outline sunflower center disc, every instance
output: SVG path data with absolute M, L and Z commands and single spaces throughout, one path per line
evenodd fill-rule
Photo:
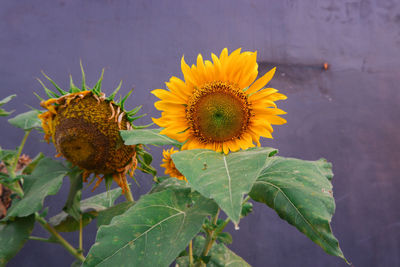
M 202 87 L 194 92 L 193 96 L 188 105 L 188 118 L 191 123 L 194 133 L 201 141 L 206 143 L 227 141 L 231 139 L 239 137 L 247 127 L 250 115 L 250 111 L 246 96 L 242 92 L 231 85 L 221 82 L 213 82 Z

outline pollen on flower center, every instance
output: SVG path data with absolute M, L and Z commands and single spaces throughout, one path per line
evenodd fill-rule
M 206 84 L 199 88 L 195 89 L 194 93 L 189 100 L 186 114 L 192 130 L 197 138 L 204 143 L 221 142 L 227 141 L 235 138 L 239 138 L 247 129 L 251 115 L 251 109 L 246 96 L 243 92 L 233 85 L 218 81 Z

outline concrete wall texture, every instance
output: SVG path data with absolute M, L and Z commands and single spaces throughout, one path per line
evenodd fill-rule
M 107 94 L 123 79 L 122 95 L 135 87 L 134 96 L 129 99 L 128 108 L 143 104 L 143 112 L 149 114 L 140 123 L 149 123 L 151 117 L 159 117 L 159 112 L 152 106 L 156 98 L 149 93 L 151 89 L 162 88 L 171 75 L 181 77 L 179 60 L 184 53 L 188 63 L 194 63 L 198 52 L 209 60 L 211 52 L 219 53 L 224 48 L 258 51 L 261 73 L 265 73 L 270 65 L 277 66 L 278 71 L 272 85 L 289 97 L 278 105 L 287 112 L 287 125 L 275 127 L 274 140 L 263 140 L 263 145 L 278 148 L 281 155 L 313 160 L 323 157 L 332 162 L 335 175 L 333 182 L 337 207 L 332 222 L 333 231 L 339 240 L 344 253 L 354 266 L 400 266 L 400 168 L 399 164 L 400 154 L 400 2 L 393 0 L 350 0 L 214 1 L 84 0 L 76 1 L 58 0 L 14 1 L 0 0 L 0 98 L 15 93 L 19 96 L 6 106 L 18 113 L 29 110 L 24 104 L 38 108 L 39 104 L 32 92 L 43 92 L 36 80 L 42 70 L 66 88 L 70 72 L 79 81 L 79 59 L 84 63 L 90 86 L 98 77 L 102 68 L 106 67 L 104 88 Z M 263 205 L 255 204 L 253 214 L 243 220 L 239 232 L 229 228 L 235 242 L 229 247 L 254 266 L 347 266 L 340 259 L 327 255 L 316 245 L 290 225 L 280 219 L 274 211 Z M 8 266 L 69 266 L 74 259 L 59 246 L 30 240 Z M 23 133 L 9 125 L 4 118 L 0 120 L 2 147 L 11 148 L 18 146 Z M 24 152 L 32 156 L 41 150 L 51 157 L 55 154 L 54 147 L 40 141 L 43 135 L 35 132 L 29 139 Z M 46 199 L 50 216 L 62 209 L 68 191 L 67 179 L 60 195 Z M 151 179 L 144 175 L 138 175 L 141 187 L 134 186 L 133 194 L 137 197 L 149 190 Z M 96 228 L 93 222 L 88 228 L 84 241 L 86 252 L 95 239 Z M 327 71 L 322 71 L 319 66 L 325 61 L 332 67 Z M 76 244 L 78 236 L 67 233 L 66 238 Z M 38 226 L 34 231 L 36 235 L 46 235 Z M 159 148 L 152 148 L 153 153 L 160 153 Z M 90 190 L 85 190 L 84 197 L 90 195 Z M 160 156 L 156 156 L 156 164 L 160 163 Z

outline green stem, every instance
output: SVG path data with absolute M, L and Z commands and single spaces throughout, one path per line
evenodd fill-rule
M 16 168 L 17 168 L 19 158 L 22 152 L 24 146 L 29 135 L 31 130 L 27 130 L 29 131 L 26 131 L 22 141 L 21 142 L 21 143 L 18 150 L 16 157 L 13 164 L 12 169 L 14 172 L 14 173 L 16 172 Z
M 45 229 L 50 233 L 52 234 L 54 238 L 56 238 L 59 243 L 69 252 L 76 258 L 82 262 L 85 260 L 85 257 L 80 253 L 67 241 L 43 218 L 36 214 L 35 218 L 42 226 Z
M 212 246 L 215 241 L 218 234 L 222 232 L 227 225 L 231 220 L 229 217 L 218 227 L 218 229 L 207 232 L 206 242 L 205 246 L 203 250 L 202 256 L 207 256 L 209 252 L 209 251 L 212 247 Z M 218 210 L 214 218 L 213 219 L 213 225 L 215 226 L 217 222 L 220 210 L 218 207 Z M 250 198 L 250 196 L 248 196 L 243 200 L 242 205 L 246 203 Z M 202 262 L 200 262 L 195 266 L 204 266 L 206 265 Z
M 29 240 L 34 240 L 43 242 L 54 243 L 59 243 L 57 242 L 59 241 L 50 239 L 39 237 L 33 236 L 29 236 Z
M 134 199 L 131 191 L 130 188 L 129 183 L 127 186 L 127 191 L 126 189 L 124 195 L 126 199 L 126 200 L 130 202 L 134 202 Z
M 83 250 L 83 223 L 82 214 L 80 215 L 79 226 L 79 247 L 80 253 L 82 256 Z
M 213 244 L 216 239 L 215 232 L 216 232 L 215 229 L 207 233 L 206 243 L 202 253 L 202 256 L 207 256 L 209 251 L 211 248 Z M 220 208 L 218 208 L 217 212 L 214 217 L 212 222 L 213 226 L 213 227 L 217 227 L 216 226 L 220 211 Z
M 193 250 L 192 239 L 189 244 L 189 267 L 193 267 Z
M 10 171 L 10 177 L 15 179 L 19 158 L 22 152 L 22 150 L 30 133 L 31 130 L 27 131 L 26 131 L 22 141 L 18 149 L 17 154 L 11 166 Z M 19 181 L 15 181 L 10 187 L 11 190 L 15 192 L 21 197 L 23 197 L 24 193 L 20 185 Z

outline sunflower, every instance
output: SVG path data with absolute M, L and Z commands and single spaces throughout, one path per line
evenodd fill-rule
M 188 66 L 182 56 L 181 65 L 184 81 L 173 76 L 166 85 L 169 90 L 157 89 L 151 92 L 161 100 L 154 104 L 157 109 L 162 111 L 161 118 L 153 119 L 154 123 L 164 128 L 160 133 L 184 143 L 182 150 L 201 148 L 214 150 L 220 152 L 228 153 L 255 146 L 254 142 L 260 147 L 260 137 L 272 138 L 273 129 L 271 125 L 280 125 L 286 123 L 286 120 L 278 116 L 287 113 L 277 107 L 274 101 L 287 99 L 285 95 L 278 93 L 276 89 L 263 87 L 272 79 L 275 72 L 275 67 L 257 80 L 258 73 L 257 52 L 242 52 L 238 49 L 231 53 L 225 48 L 221 53 L 219 58 L 212 53 L 212 62 L 208 60 L 204 61 L 200 53 L 197 58 L 197 65 Z
M 162 162 L 164 163 L 159 166 L 166 168 L 165 169 L 165 174 L 178 179 L 187 181 L 187 180 L 179 171 L 176 167 L 171 157 L 171 155 L 179 151 L 175 150 L 172 148 L 169 150 L 163 150 L 163 157 Z
M 91 90 L 85 83 L 85 75 L 81 64 L 82 74 L 82 88 L 75 87 L 71 76 L 69 91 L 64 91 L 44 73 L 43 74 L 56 88 L 59 94 L 50 90 L 39 80 L 50 99 L 46 100 L 41 99 L 41 106 L 47 110 L 39 115 L 45 135 L 44 139 L 48 142 L 52 139 L 59 156 L 63 156 L 69 161 L 83 170 L 83 179 L 85 182 L 92 173 L 94 178 L 98 178 L 93 190 L 99 185 L 104 178 L 111 178 L 122 188 L 123 192 L 130 191 L 125 177 L 127 173 L 132 177 L 137 165 L 136 151 L 141 147 L 132 145 L 125 145 L 119 133 L 120 130 L 130 130 L 135 127 L 132 122 L 142 116 L 134 117 L 141 107 L 128 111 L 124 110 L 124 103 L 131 92 L 119 102 L 115 102 L 114 98 L 121 86 L 121 82 L 110 96 L 106 98 L 105 94 L 101 91 L 101 87 L 104 70 L 95 86 Z

